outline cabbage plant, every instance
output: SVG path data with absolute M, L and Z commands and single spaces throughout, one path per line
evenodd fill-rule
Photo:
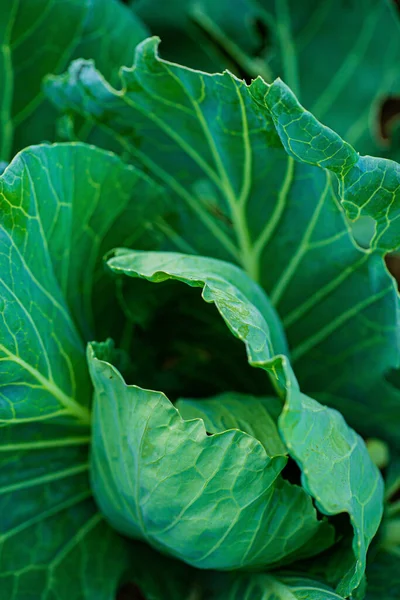
M 0 206 L 0 596 L 8 600 L 106 600 L 130 598 L 154 600 L 313 600 L 398 598 L 400 451 L 399 294 L 384 259 L 400 247 L 400 166 L 394 161 L 396 145 L 381 149 L 368 120 L 376 106 L 371 87 L 386 95 L 396 90 L 395 66 L 397 14 L 389 3 L 364 2 L 370 9 L 353 54 L 347 45 L 356 13 L 342 4 L 344 45 L 338 49 L 342 78 L 321 93 L 303 64 L 311 63 L 317 75 L 320 55 L 311 60 L 314 44 L 323 49 L 334 33 L 326 25 L 332 6 L 317 9 L 312 2 L 237 2 L 235 15 L 224 4 L 173 2 L 168 9 L 142 0 L 130 7 L 117 2 L 7 1 L 0 18 L 2 88 Z M 383 25 L 392 45 L 379 70 L 368 73 L 366 52 L 372 38 L 381 45 Z M 186 66 L 159 57 L 159 37 L 147 35 L 156 28 L 173 36 L 182 31 L 181 46 L 166 43 L 166 54 Z M 364 82 L 364 113 L 358 114 L 356 92 L 345 87 L 353 68 Z M 259 19 L 276 37 L 260 50 L 256 36 L 266 36 Z M 212 74 L 194 67 L 193 60 L 205 69 L 216 62 L 232 69 Z M 353 223 L 367 223 L 371 233 L 363 244 Z M 317 107 L 310 112 L 300 104 L 299 95 Z

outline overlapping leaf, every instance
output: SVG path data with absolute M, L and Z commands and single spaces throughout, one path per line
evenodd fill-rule
M 340 183 L 341 201 L 350 219 L 355 220 L 362 216 L 372 217 L 376 223 L 376 230 L 370 245 L 382 251 L 395 250 L 400 244 L 400 227 L 398 219 L 400 215 L 400 166 L 394 161 L 366 156 L 361 156 L 337 134 L 322 124 L 309 112 L 302 107 L 287 86 L 278 80 L 269 87 L 259 79 L 252 86 L 255 97 L 266 105 L 273 119 L 282 142 L 289 155 L 297 160 L 322 167 L 336 174 Z
M 148 542 L 155 547 L 199 568 L 229 569 L 251 566 L 264 567 L 320 552 L 333 542 L 333 532 L 326 523 L 319 523 L 310 499 L 299 487 L 291 486 L 277 477 L 286 461 L 284 456 L 269 457 L 257 440 L 238 431 L 226 431 L 216 436 L 208 437 L 201 421 L 183 421 L 174 407 L 162 393 L 146 391 L 136 387 L 128 387 L 113 367 L 97 360 L 93 354 L 90 358 L 98 402 L 94 412 L 95 434 L 93 445 L 92 479 L 95 496 L 103 512 L 117 531 Z M 121 449 L 121 439 L 127 440 L 126 447 Z M 299 527 L 299 514 L 303 520 Z
M 0 417 L 3 427 L 0 448 L 0 571 L 1 592 L 14 600 L 35 596 L 111 600 L 121 582 L 134 580 L 148 597 L 177 599 L 201 594 L 194 573 L 120 537 L 109 528 L 93 503 L 87 477 L 90 389 L 83 344 L 96 330 L 101 336 L 115 316 L 98 258 L 112 246 L 123 244 L 154 249 L 162 242 L 170 248 L 226 259 L 243 267 L 269 294 L 287 330 L 289 352 L 279 319 L 260 289 L 235 267 L 194 257 L 156 256 L 119 253 L 109 261 L 113 270 L 158 281 L 169 278 L 203 288 L 204 300 L 215 303 L 234 335 L 245 342 L 250 364 L 268 370 L 281 400 L 229 394 L 202 401 L 182 399 L 174 408 L 164 395 L 127 386 L 117 370 L 102 359 L 104 346 L 94 345 L 91 366 L 98 393 L 96 423 L 110 423 L 135 449 L 130 467 L 143 466 L 136 502 L 132 503 L 129 477 L 109 459 L 121 455 L 121 442 L 98 433 L 95 477 L 119 487 L 103 496 L 105 512 L 117 528 L 199 566 L 278 565 L 317 554 L 333 542 L 331 526 L 318 520 L 309 496 L 326 516 L 347 512 L 354 530 L 352 550 L 346 536 L 329 556 L 334 565 L 332 580 L 346 596 L 362 581 L 366 550 L 379 522 L 381 484 L 361 442 L 338 414 L 300 393 L 286 356 L 290 352 L 302 389 L 337 407 L 366 433 L 382 435 L 399 445 L 400 397 L 389 369 L 398 365 L 397 295 L 380 256 L 399 245 L 399 168 L 392 162 L 362 156 L 303 109 L 281 82 L 268 86 L 259 80 L 249 88 L 230 74 L 209 76 L 158 60 L 153 39 L 139 47 L 135 67 L 122 70 L 122 90 L 113 89 L 99 73 L 117 87 L 120 64 L 131 64 L 133 48 L 145 32 L 130 10 L 116 0 L 5 2 L 0 25 L 0 74 L 3 84 L 0 108 L 0 158 L 9 160 L 13 149 L 54 134 L 54 115 L 42 96 L 41 81 L 46 72 L 59 72 L 72 57 L 94 57 L 99 71 L 85 61 L 73 64 L 69 76 L 49 81 L 48 92 L 66 112 L 58 131 L 119 149 L 158 181 L 163 189 L 113 156 L 82 145 L 32 148 L 15 159 L 0 180 L 0 287 Z M 355 40 L 353 32 L 360 15 L 351 4 L 301 7 L 291 1 L 239 3 L 226 15 L 224 4 L 176 2 L 178 17 L 203 32 L 202 58 L 216 47 L 215 63 L 228 61 L 242 73 L 282 74 L 311 108 L 360 149 L 373 148 L 379 104 L 399 87 L 398 73 L 391 66 L 399 52 L 395 14 L 388 3 L 362 0 L 366 18 Z M 267 576 L 226 578 L 226 589 L 212 590 L 216 598 L 255 594 L 260 597 L 321 598 L 339 596 L 315 582 Z M 398 593 L 394 561 L 398 553 L 398 527 L 392 519 L 370 569 L 370 597 Z M 378 224 L 371 251 L 362 252 L 354 245 L 338 206 L 338 196 L 350 217 L 372 216 Z M 280 475 L 288 453 L 301 466 L 303 489 L 287 483 Z M 128 335 L 139 318 L 122 292 Z M 340 11 L 342 43 L 330 53 L 337 35 L 330 16 Z M 349 107 L 348 93 L 361 76 L 359 100 Z M 136 416 L 141 410 L 155 427 L 144 431 Z M 131 418 L 115 424 L 117 391 L 120 413 Z M 149 564 L 157 565 L 157 582 L 147 576 Z M 384 51 L 377 53 L 377 43 L 385 35 Z M 324 67 L 329 55 L 336 74 Z M 158 511 L 168 498 L 168 512 Z M 108 394 L 100 406 L 100 389 Z M 147 360 L 144 352 L 135 369 Z M 277 423 L 281 402 L 286 405 Z
M 146 30 L 133 13 L 116 0 L 73 0 L 66 2 L 62 0 L 19 0 L 3 0 L 2 5 L 2 16 L 0 26 L 0 79 L 2 83 L 2 92 L 0 102 L 0 159 L 9 160 L 15 152 L 30 144 L 54 139 L 56 114 L 44 97 L 41 89 L 43 77 L 49 73 L 61 72 L 73 57 L 95 58 L 100 69 L 110 77 L 116 74 L 121 64 L 132 61 L 135 45 L 145 37 Z
M 261 443 L 269 456 L 282 455 L 287 454 L 287 450 L 280 437 L 277 427 L 277 421 L 282 408 L 281 400 L 274 397 L 260 397 L 230 392 L 210 398 L 196 399 L 180 399 L 176 402 L 175 406 L 184 420 L 202 419 L 207 432 L 213 434 L 222 432 L 229 429 L 237 429 L 250 435 Z
M 88 376 L 84 345 L 76 325 L 86 332 L 91 330 L 91 303 L 98 256 L 114 239 L 114 226 L 118 225 L 118 235 L 138 241 L 157 202 L 158 188 L 147 178 L 112 155 L 94 148 L 80 144 L 33 147 L 18 155 L 2 175 L 0 182 L 1 225 L 0 230 L 1 298 L 0 343 L 0 414 L 1 422 L 0 459 L 0 585 L 2 593 L 11 600 L 20 600 L 30 597 L 56 598 L 113 599 L 121 578 L 138 564 L 143 551 L 133 549 L 107 526 L 92 500 L 88 477 L 89 408 L 92 391 Z M 139 217 L 125 226 L 119 222 L 135 215 Z M 141 195 L 154 202 L 143 205 Z
M 282 456 L 269 457 L 259 441 L 236 429 L 225 430 L 208 438 L 202 419 L 185 421 L 163 394 L 126 385 L 120 374 L 108 361 L 107 348 L 94 346 L 88 353 L 95 395 L 92 477 L 96 497 L 104 513 L 115 527 L 202 568 L 229 569 L 240 566 L 262 566 L 287 558 L 277 547 L 279 538 L 292 560 L 307 555 L 295 539 L 289 516 L 306 517 L 306 503 L 300 511 L 297 499 L 293 513 L 287 513 L 288 498 L 299 495 L 301 490 L 276 478 L 283 467 Z M 107 263 L 114 272 L 157 282 L 173 279 L 201 288 L 204 301 L 215 304 L 232 333 L 245 343 L 249 363 L 269 373 L 285 403 L 279 422 L 279 429 L 290 454 L 302 468 L 303 486 L 314 496 L 321 512 L 330 515 L 348 511 L 354 528 L 353 559 L 343 561 L 338 591 L 346 596 L 360 584 L 365 567 L 366 550 L 379 525 L 382 499 L 382 482 L 361 440 L 345 423 L 339 413 L 323 407 L 301 393 L 285 356 L 275 355 L 270 332 L 271 313 L 253 305 L 248 294 L 257 298 L 256 284 L 242 275 L 239 288 L 233 284 L 237 268 L 218 261 L 172 253 L 150 253 L 119 250 Z M 306 520 L 298 531 L 309 553 L 321 542 L 316 529 L 312 533 Z M 114 435 L 109 435 L 109 428 L 114 427 Z
M 0 195 L 2 218 L 1 256 L 1 383 L 2 387 L 1 420 L 6 421 L 40 417 L 45 418 L 55 414 L 73 414 L 87 421 L 87 409 L 82 407 L 90 401 L 90 390 L 84 356 L 84 345 L 77 332 L 74 320 L 86 333 L 91 330 L 91 294 L 97 259 L 112 225 L 127 216 L 138 215 L 136 228 L 130 223 L 118 230 L 118 235 L 139 236 L 146 226 L 145 213 L 140 198 L 133 200 L 134 190 L 155 200 L 157 188 L 135 170 L 121 163 L 118 158 L 96 149 L 83 146 L 41 146 L 28 150 L 18 156 L 3 174 L 0 184 Z M 145 209 L 151 212 L 156 201 Z
M 113 90 L 89 62 L 75 62 L 67 75 L 48 81 L 48 92 L 60 108 L 86 116 L 120 142 L 122 149 L 160 180 L 172 196 L 182 220 L 167 232 L 172 249 L 235 261 L 264 286 L 281 317 L 287 334 L 294 367 L 304 390 L 339 408 L 350 422 L 367 434 L 384 436 L 399 444 L 397 421 L 400 416 L 400 403 L 397 392 L 384 378 L 386 373 L 398 364 L 397 310 L 398 300 L 396 289 L 379 256 L 362 251 L 355 246 L 338 205 L 335 176 L 309 164 L 297 163 L 282 150 L 269 110 L 260 100 L 257 84 L 250 88 L 228 73 L 211 76 L 160 60 L 156 53 L 157 40 L 151 39 L 138 46 L 134 68 L 123 69 L 122 91 Z M 388 389 L 388 401 L 377 406 L 376 395 L 383 386 Z M 386 418 L 390 409 L 393 419 Z
M 142 545 L 129 543 L 108 526 L 93 500 L 88 478 L 88 442 L 91 434 L 87 428 L 44 425 L 35 423 L 2 429 L 0 451 L 0 510 L 2 516 L 0 530 L 0 583 L 2 596 L 8 600 L 22 600 L 41 597 L 45 600 L 91 600 L 95 598 L 103 600 L 114 600 L 118 587 L 124 580 L 136 581 L 142 591 L 157 600 L 177 600 L 190 590 L 192 584 L 186 577 L 185 568 L 163 558 Z M 157 582 L 153 576 L 153 569 L 157 569 Z
M 128 557 L 124 551 L 124 545 L 107 525 L 96 508 L 92 499 L 87 474 L 88 465 L 87 448 L 89 437 L 88 429 L 33 424 L 2 429 L 0 452 L 1 463 L 0 506 L 2 516 L 0 537 L 1 551 L 0 585 L 3 595 L 11 600 L 26 598 L 35 594 L 44 598 L 90 598 L 95 591 L 101 599 L 111 598 L 117 581 L 128 566 Z M 72 584 L 68 572 L 81 573 Z
M 312 0 L 300 2 L 293 0 L 237 0 L 233 2 L 206 0 L 175 0 L 167 5 L 161 0 L 135 0 L 131 6 L 149 26 L 153 34 L 160 35 L 164 42 L 163 56 L 191 67 L 213 72 L 227 68 L 240 77 L 253 78 L 261 75 L 268 83 L 281 76 L 316 117 L 320 118 L 363 153 L 380 155 L 395 152 L 389 145 L 390 127 L 385 122 L 387 110 L 385 102 L 395 104 L 400 92 L 400 80 L 397 65 L 400 59 L 400 15 L 393 1 L 362 0 L 342 2 L 327 1 L 319 4 Z

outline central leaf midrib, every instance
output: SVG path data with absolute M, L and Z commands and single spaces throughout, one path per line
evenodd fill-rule
M 101 128 L 105 130 L 108 134 L 117 139 L 121 146 L 131 154 L 138 157 L 142 164 L 147 167 L 158 177 L 180 196 L 189 207 L 196 213 L 203 224 L 215 237 L 220 243 L 223 248 L 233 257 L 235 261 L 239 261 L 237 249 L 231 240 L 212 218 L 210 214 L 205 210 L 202 204 L 197 202 L 185 188 L 172 176 L 156 163 L 145 153 L 126 140 L 121 136 L 105 125 L 101 125 Z
M 255 263 L 244 209 L 251 187 L 251 182 L 249 178 L 249 169 L 251 172 L 251 148 L 248 141 L 247 121 L 242 98 L 235 82 L 231 79 L 240 103 L 243 128 L 244 152 L 245 158 L 243 167 L 244 171 L 242 187 L 240 198 L 236 196 L 208 125 L 198 104 L 187 91 L 185 87 L 163 60 L 162 63 L 171 77 L 177 82 L 192 105 L 196 116 L 204 135 L 217 169 L 217 173 L 208 163 L 175 131 L 161 119 L 152 112 L 147 112 L 137 103 L 129 97 L 126 91 L 120 96 L 128 106 L 137 110 L 150 119 L 176 143 L 199 167 L 216 185 L 227 201 L 230 208 L 233 223 L 239 247 L 239 261 L 243 267 L 253 278 L 257 277 L 257 267 Z M 148 94 L 157 101 L 161 102 L 164 100 L 146 90 Z

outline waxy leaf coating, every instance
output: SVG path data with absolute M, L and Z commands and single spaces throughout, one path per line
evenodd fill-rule
M 276 535 L 294 560 L 302 555 L 302 547 L 291 546 L 287 517 L 278 518 L 283 530 L 271 530 L 270 519 L 287 510 L 288 497 L 302 491 L 277 478 L 284 465 L 281 455 L 269 458 L 259 441 L 234 427 L 207 437 L 203 418 L 184 421 L 178 411 L 163 394 L 127 385 L 114 366 L 107 347 L 92 345 L 89 354 L 90 369 L 95 390 L 94 433 L 92 451 L 92 479 L 95 495 L 103 511 L 114 527 L 201 568 L 227 569 L 266 566 L 286 558 L 274 542 L 274 560 L 270 563 L 268 542 Z M 232 333 L 245 343 L 249 363 L 268 372 L 284 404 L 279 421 L 279 430 L 288 451 L 301 467 L 303 486 L 314 497 L 321 512 L 328 515 L 348 512 L 354 530 L 353 555 L 343 563 L 337 592 L 348 595 L 359 585 L 364 574 L 367 548 L 378 527 L 382 513 L 383 484 L 379 472 L 372 463 L 362 440 L 348 427 L 340 414 L 301 394 L 286 356 L 274 354 L 269 327 L 270 311 L 256 308 L 248 296 L 257 285 L 242 274 L 239 289 L 233 284 L 236 267 L 214 260 L 175 253 L 162 253 L 116 250 L 107 263 L 113 272 L 158 283 L 171 279 L 201 288 L 204 300 L 215 305 Z M 306 523 L 298 531 L 308 551 L 315 543 L 307 544 L 316 530 L 311 532 Z M 304 442 L 314 428 L 315 447 Z M 290 502 L 298 519 L 304 518 L 304 512 Z M 281 485 L 292 493 L 282 502 Z M 112 436 L 107 435 L 110 426 L 116 429 Z M 332 504 L 332 490 L 337 487 L 335 499 Z M 364 478 L 360 488 L 360 470 Z
M 118 141 L 122 152 L 151 173 L 160 183 L 182 217 L 163 231 L 167 247 L 181 252 L 204 255 L 235 262 L 265 289 L 282 320 L 299 382 L 305 392 L 340 410 L 349 423 L 365 435 L 379 435 L 399 446 L 400 393 L 387 379 L 390 370 L 399 365 L 398 311 L 399 300 L 396 288 L 383 263 L 381 251 L 365 251 L 356 246 L 339 204 L 336 175 L 325 169 L 298 162 L 282 148 L 276 116 L 263 100 L 267 90 L 278 88 L 284 84 L 268 86 L 259 79 L 250 87 L 229 73 L 210 75 L 161 60 L 157 54 L 158 39 L 152 38 L 137 46 L 134 66 L 122 70 L 121 89 L 112 87 L 90 61 L 76 61 L 65 75 L 47 80 L 46 91 L 61 110 L 89 118 L 92 124 Z M 286 118 L 291 120 L 290 111 L 304 111 L 287 91 L 291 99 Z M 383 388 L 387 399 L 384 404 L 375 401 Z M 334 135 L 339 150 L 344 145 L 340 137 Z M 345 143 L 350 160 L 356 153 Z
M 5 0 L 0 11 L 0 524 L 0 596 L 12 600 L 124 600 L 132 597 L 150 600 L 336 600 L 373 600 L 398 598 L 399 518 L 400 380 L 399 295 L 393 278 L 395 259 L 384 254 L 400 247 L 400 167 L 396 162 L 359 153 L 396 157 L 400 43 L 398 11 L 393 2 L 372 0 L 318 3 L 289 0 L 212 0 L 159 2 L 107 0 Z M 232 68 L 212 76 L 159 58 L 157 36 L 143 41 L 147 25 L 166 34 L 165 56 L 213 71 Z M 12 155 L 29 143 L 62 139 L 74 143 L 34 146 Z M 366 222 L 375 225 L 370 237 L 357 233 Z
M 362 216 L 372 217 L 376 223 L 376 230 L 370 245 L 382 251 L 393 250 L 400 246 L 400 227 L 398 219 L 400 215 L 400 166 L 396 162 L 386 159 L 359 155 L 354 148 L 333 131 L 320 123 L 313 115 L 301 106 L 292 92 L 284 83 L 278 80 L 269 86 L 259 79 L 251 85 L 255 97 L 265 103 L 274 121 L 277 131 L 288 154 L 297 160 L 328 169 L 337 175 L 340 183 L 341 201 L 350 219 L 355 220 Z
M 130 60 L 135 47 L 146 35 L 146 28 L 135 15 L 117 0 L 2 0 L 0 31 L 0 79 L 2 83 L 0 102 L 0 160 L 10 160 L 16 152 L 28 145 L 46 140 L 56 141 L 56 113 L 46 100 L 42 88 L 42 80 L 47 74 L 62 72 L 73 58 L 95 58 L 97 66 L 109 77 L 113 78 L 123 63 Z M 91 132 L 86 129 L 85 138 Z
M 0 582 L 1 596 L 11 600 L 24 600 L 28 598 L 113 600 L 121 579 L 127 573 L 146 579 L 146 567 L 140 566 L 144 550 L 127 543 L 108 526 L 94 503 L 88 477 L 88 445 L 90 441 L 90 406 L 92 393 L 85 355 L 85 343 L 79 331 L 93 332 L 92 294 L 98 275 L 99 259 L 118 228 L 118 234 L 139 240 L 157 200 L 158 188 L 145 176 L 108 152 L 80 144 L 32 147 L 19 154 L 6 169 L 0 180 L 1 225 L 0 230 Z M 118 225 L 120 220 L 135 215 L 136 228 Z M 151 206 L 141 204 L 140 193 L 154 200 Z

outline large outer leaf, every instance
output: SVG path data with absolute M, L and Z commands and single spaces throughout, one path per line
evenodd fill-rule
M 127 542 L 109 527 L 93 502 L 87 474 L 88 464 L 87 447 L 90 431 L 79 428 L 43 425 L 39 428 L 37 423 L 3 429 L 1 434 L 0 457 L 0 510 L 2 515 L 0 529 L 0 586 L 2 598 L 9 600 L 24 600 L 40 598 L 44 600 L 114 600 L 121 580 L 135 581 L 148 598 L 156 600 L 179 600 L 189 593 L 192 583 L 186 578 L 192 575 L 187 569 L 159 556 L 144 545 Z M 156 570 L 158 581 L 153 581 Z
M 96 499 L 111 525 L 122 534 L 145 540 L 156 548 L 199 568 L 231 569 L 239 567 L 277 565 L 292 558 L 314 555 L 333 543 L 333 533 L 327 524 L 319 522 L 309 497 L 301 489 L 276 478 L 286 462 L 285 456 L 269 457 L 257 440 L 237 430 L 231 430 L 209 437 L 201 420 L 183 421 L 177 411 L 163 394 L 126 386 L 118 371 L 108 363 L 96 359 L 96 347 L 89 357 L 97 399 L 94 411 L 94 438 L 92 444 L 92 485 Z M 300 514 L 303 522 L 299 528 Z
M 147 33 L 147 29 L 140 19 L 138 18 L 119 1 L 115 0 L 89 0 L 88 5 L 88 10 L 83 32 L 79 44 L 74 51 L 73 58 L 93 58 L 98 68 L 113 81 L 118 81 L 118 73 L 122 64 L 129 64 L 133 59 L 136 45 L 144 39 Z
M 106 524 L 93 503 L 87 476 L 88 461 L 86 448 L 89 438 L 89 431 L 34 424 L 2 429 L 0 450 L 1 468 L 0 497 L 1 523 L 0 542 L 1 546 L 0 573 L 1 590 L 5 598 L 12 600 L 36 597 L 46 598 L 92 598 L 95 591 L 102 598 L 112 598 L 115 582 L 127 567 L 122 543 Z M 69 574 L 83 573 L 72 585 Z
M 52 218 L 51 211 L 42 214 L 43 204 L 39 204 L 35 192 L 34 174 L 25 166 L 25 157 L 29 157 L 29 153 L 21 155 L 7 168 L 0 181 L 1 220 L 1 319 L 0 323 L 1 335 L 1 416 L 1 422 L 13 422 L 40 417 L 45 418 L 56 415 L 73 415 L 87 423 L 89 419 L 88 409 L 81 405 L 88 404 L 90 397 L 90 387 L 84 362 L 84 347 L 78 335 L 55 277 L 42 222 L 50 218 L 47 222 L 51 226 Z M 44 204 L 53 202 L 55 211 L 60 204 L 60 199 L 48 189 L 48 195 L 41 200 Z M 32 150 L 37 171 L 41 170 L 40 153 L 46 153 L 46 149 Z
M 130 11 L 116 0 L 3 0 L 0 30 L 0 79 L 2 83 L 2 92 L 0 116 L 0 158 L 8 160 L 12 154 L 29 144 L 40 142 L 46 139 L 54 139 L 56 113 L 44 99 L 41 87 L 43 77 L 49 73 L 61 72 L 73 57 L 95 58 L 98 67 L 111 78 L 116 73 L 120 65 L 132 60 L 134 46 L 145 37 L 146 30 Z
M 43 0 L 34 2 L 26 1 L 5 0 L 2 6 L 1 33 L 2 53 L 1 59 L 2 85 L 2 107 L 0 124 L 1 130 L 1 158 L 8 160 L 12 154 L 14 130 L 18 123 L 23 123 L 31 113 L 35 111 L 42 100 L 41 93 L 41 80 L 48 72 L 61 70 L 67 63 L 82 33 L 89 3 L 76 0 L 69 2 L 53 0 Z M 57 18 L 61 10 L 64 18 Z
M 250 92 L 245 84 L 229 74 L 209 76 L 160 60 L 156 53 L 157 40 L 151 39 L 138 46 L 134 68 L 123 70 L 123 89 L 118 91 L 110 87 L 89 62 L 76 62 L 65 76 L 48 81 L 48 91 L 61 108 L 88 116 L 121 143 L 121 148 L 163 182 L 180 211 L 182 221 L 166 231 L 173 249 L 212 256 L 237 262 L 268 291 L 284 323 L 295 369 L 303 389 L 310 394 L 324 394 L 324 400 L 341 409 L 350 422 L 369 435 L 380 435 L 399 445 L 400 400 L 397 392 L 384 378 L 386 371 L 397 366 L 399 353 L 397 329 L 398 298 L 394 283 L 387 273 L 380 256 L 359 250 L 352 240 L 337 202 L 335 177 L 311 165 L 296 163 L 280 146 L 270 114 L 252 86 Z M 384 386 L 387 402 L 375 403 Z
M 110 154 L 82 145 L 41 146 L 24 151 L 10 165 L 0 179 L 1 235 L 1 336 L 1 420 L 6 422 L 62 414 L 72 414 L 88 421 L 87 409 L 80 405 L 90 402 L 90 389 L 84 357 L 84 346 L 78 335 L 67 306 L 77 322 L 86 332 L 90 326 L 92 283 L 98 254 L 104 247 L 104 238 L 118 217 L 129 214 L 133 190 L 152 199 L 157 190 L 151 182 Z M 137 235 L 146 227 L 145 214 L 140 209 L 140 201 L 136 201 L 136 212 L 142 219 L 136 230 Z M 129 235 L 135 233 L 129 224 Z
M 206 0 L 175 0 L 167 5 L 161 0 L 135 0 L 132 6 L 154 33 L 163 39 L 163 55 L 167 58 L 195 68 L 214 71 L 228 68 L 239 76 L 256 77 L 260 75 L 268 82 L 279 76 L 298 93 L 314 115 L 323 120 L 364 153 L 380 154 L 388 150 L 381 139 L 379 122 L 381 105 L 387 97 L 399 95 L 400 79 L 397 65 L 400 59 L 400 18 L 392 0 L 353 0 L 336 2 L 331 0 L 320 3 L 310 0 L 238 0 L 234 2 Z M 197 48 L 206 48 L 210 57 L 207 63 Z
M 384 251 L 395 250 L 400 244 L 400 227 L 398 219 L 400 215 L 400 166 L 393 161 L 367 156 L 361 156 L 335 132 L 323 125 L 310 113 L 301 106 L 292 92 L 284 83 L 278 80 L 269 86 L 259 79 L 252 86 L 253 92 L 259 101 L 264 102 L 273 117 L 278 132 L 288 154 L 297 160 L 322 167 L 335 173 L 339 179 L 343 205 L 350 219 L 355 220 L 362 216 L 372 217 L 376 222 L 376 232 L 371 242 L 372 246 Z
M 27 600 L 32 598 L 80 600 L 113 600 L 121 577 L 131 565 L 139 565 L 136 579 L 144 568 L 140 558 L 144 550 L 134 550 L 108 527 L 94 505 L 87 476 L 91 386 L 88 375 L 83 342 L 77 332 L 74 320 L 85 330 L 89 329 L 93 277 L 98 253 L 110 248 L 107 242 L 114 243 L 113 228 L 118 224 L 118 233 L 127 237 L 139 236 L 147 222 L 140 194 L 145 198 L 149 212 L 156 208 L 157 187 L 137 171 L 121 162 L 117 157 L 92 147 L 79 144 L 33 147 L 21 153 L 13 160 L 0 179 L 0 273 L 1 299 L 0 342 L 1 387 L 0 406 L 0 582 L 1 595 L 12 600 Z M 133 215 L 140 217 L 138 227 L 121 227 L 121 221 Z M 69 426 L 54 425 L 62 419 L 69 422 Z
M 92 478 L 96 497 L 108 519 L 120 530 L 145 539 L 190 563 L 205 568 L 229 568 L 270 563 L 264 532 L 268 530 L 270 515 L 268 508 L 274 482 L 283 465 L 278 457 L 269 460 L 262 446 L 253 438 L 234 429 L 208 438 L 202 420 L 184 421 L 162 393 L 143 390 L 135 386 L 127 386 L 116 369 L 108 363 L 109 357 L 103 347 L 94 347 L 89 353 L 90 368 L 96 391 L 92 464 Z M 214 303 L 232 333 L 245 342 L 249 363 L 268 371 L 285 403 L 278 427 L 289 451 L 302 467 L 303 485 L 315 498 L 321 511 L 326 514 L 348 512 L 354 529 L 353 550 L 355 558 L 342 564 L 343 576 L 337 587 L 346 596 L 360 583 L 365 567 L 366 550 L 377 529 L 381 517 L 382 485 L 379 473 L 370 460 L 363 442 L 345 423 L 338 412 L 323 407 L 301 393 L 285 356 L 274 354 L 267 319 L 271 313 L 261 313 L 249 300 L 242 288 L 235 289 L 232 276 L 225 280 L 225 273 L 235 268 L 217 261 L 170 253 L 147 253 L 119 250 L 107 263 L 114 272 L 158 282 L 173 279 L 202 288 L 204 301 Z M 265 510 L 261 519 L 254 509 L 260 501 Z M 250 515 L 257 516 L 253 526 L 249 526 Z M 277 544 L 276 539 L 272 545 L 277 561 Z M 233 506 L 230 499 L 234 488 L 236 501 Z M 214 503 L 223 498 L 222 510 Z M 313 428 L 308 447 L 304 443 Z M 290 525 L 282 536 L 286 538 L 291 530 Z M 247 449 L 236 456 L 237 447 Z M 115 428 L 114 435 L 108 435 L 111 425 Z M 249 280 L 248 290 L 257 285 Z M 204 538 L 204 522 L 209 526 Z M 242 520 L 245 516 L 247 521 L 244 530 Z M 283 528 L 289 516 L 285 513 Z M 301 513 L 293 510 L 298 519 Z

